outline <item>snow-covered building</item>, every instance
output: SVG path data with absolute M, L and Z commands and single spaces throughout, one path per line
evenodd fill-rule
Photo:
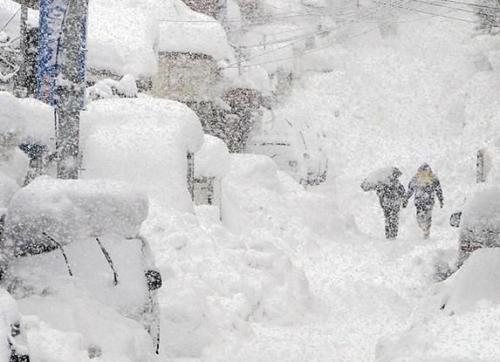
M 159 64 L 158 71 L 153 80 L 153 95 L 166 97 L 188 103 L 193 103 L 212 101 L 218 96 L 218 86 L 221 79 L 220 68 L 226 63 L 234 61 L 234 54 L 228 43 L 225 31 L 221 25 L 215 19 L 192 10 L 179 0 L 173 0 L 166 3 L 161 9 L 161 19 L 159 19 L 159 37 L 158 50 Z

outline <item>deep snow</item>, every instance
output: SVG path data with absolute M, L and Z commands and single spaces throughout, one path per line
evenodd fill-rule
M 463 205 L 464 197 L 474 186 L 475 151 L 490 140 L 485 134 L 495 128 L 496 101 L 481 102 L 482 97 L 500 88 L 493 78 L 497 69 L 486 71 L 476 68 L 477 54 L 495 59 L 493 42 L 481 38 L 471 39 L 471 26 L 433 18 L 401 18 L 398 36 L 381 39 L 378 30 L 304 57 L 303 69 L 326 69 L 330 72 L 306 72 L 297 82 L 291 94 L 275 111 L 276 116 L 300 123 L 306 120 L 327 135 L 327 151 L 332 162 L 329 181 L 321 187 L 305 190 L 264 156 L 231 155 L 223 183 L 221 216 L 215 206 L 198 206 L 192 209 L 184 188 L 184 149 L 171 139 L 166 143 L 176 151 L 170 160 L 180 174 L 150 171 L 159 168 L 165 155 L 155 152 L 162 138 L 146 131 L 141 135 L 144 145 L 153 138 L 149 148 L 112 144 L 108 124 L 116 123 L 117 114 L 94 133 L 94 152 L 87 152 L 101 167 L 87 171 L 135 179 L 135 184 L 146 184 L 146 178 L 156 176 L 151 204 L 158 206 L 165 199 L 175 200 L 173 208 L 152 207 L 141 232 L 151 241 L 165 284 L 159 293 L 162 321 L 161 360 L 276 361 L 496 361 L 500 353 L 500 309 L 496 293 L 485 302 L 472 296 L 463 310 L 456 307 L 475 278 L 488 278 L 488 270 L 477 266 L 484 262 L 498 263 L 498 255 L 473 259 L 447 283 L 440 285 L 436 279 L 436 266 L 455 261 L 458 233 L 447 225 L 449 214 Z M 383 240 L 383 219 L 375 194 L 362 192 L 358 184 L 374 169 L 397 165 L 403 172 L 402 180 L 407 182 L 423 160 L 429 162 L 438 173 L 445 191 L 445 209 L 436 209 L 431 240 L 421 240 L 412 207 L 402 211 L 401 239 L 394 241 Z M 132 157 L 115 162 L 126 149 L 132 155 L 138 148 L 154 158 L 153 166 Z M 132 117 L 123 128 L 128 141 L 142 122 Z M 92 106 L 99 121 L 114 99 Z M 102 164 L 98 162 L 108 147 L 115 147 L 113 158 Z M 33 339 L 34 346 L 41 346 L 44 337 L 60 333 L 54 329 Z M 186 115 L 194 129 L 196 149 L 201 138 L 195 119 Z M 69 345 L 80 351 L 78 336 L 66 335 Z M 442 301 L 455 298 L 458 302 L 441 311 Z M 123 174 L 133 160 L 135 175 Z M 497 285 L 491 278 L 484 283 L 488 289 Z M 130 101 L 126 110 L 139 101 Z

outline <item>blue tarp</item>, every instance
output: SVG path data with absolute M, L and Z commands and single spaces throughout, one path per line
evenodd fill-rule
M 57 91 L 60 74 L 64 66 L 65 52 L 67 47 L 64 43 L 62 36 L 64 28 L 67 11 L 70 0 L 40 0 L 39 45 L 37 83 L 37 97 L 42 101 L 53 106 L 57 106 L 58 100 Z M 81 18 L 83 25 L 83 31 L 80 38 L 80 57 L 79 72 L 80 82 L 83 83 L 85 79 L 86 37 L 86 15 Z M 83 98 L 81 103 L 83 107 Z

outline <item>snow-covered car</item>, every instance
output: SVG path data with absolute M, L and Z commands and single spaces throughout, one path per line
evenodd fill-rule
M 156 290 L 161 287 L 161 277 L 155 266 L 148 242 L 139 233 L 140 226 L 147 216 L 148 210 L 147 198 L 123 183 L 100 180 L 56 180 L 45 176 L 37 179 L 16 193 L 9 204 L 5 217 L 5 228 L 2 238 L 2 250 L 7 261 L 1 283 L 17 300 L 22 314 L 35 315 L 52 327 L 64 331 L 80 334 L 89 356 L 113 356 L 114 360 L 121 360 L 119 355 L 126 352 L 132 361 L 152 361 L 159 348 L 159 311 Z
M 324 151 L 321 146 L 321 140 L 318 134 L 312 142 L 305 138 L 305 130 L 296 128 L 293 124 L 287 121 L 279 122 L 275 120 L 270 130 L 260 130 L 252 135 L 247 145 L 247 151 L 251 153 L 267 155 L 275 161 L 280 169 L 288 173 L 303 185 L 318 185 L 326 180 L 328 171 L 328 159 Z
M 500 247 L 500 188 L 496 187 L 488 187 L 478 191 L 469 198 L 465 204 L 463 211 L 452 214 L 450 221 L 451 226 L 459 227 L 459 245 L 457 266 L 460 267 L 470 254 L 481 248 L 487 248 Z

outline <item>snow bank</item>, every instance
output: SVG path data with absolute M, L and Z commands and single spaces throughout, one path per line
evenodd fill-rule
M 6 210 L 6 208 L 14 194 L 20 187 L 18 183 L 12 178 L 6 175 L 2 172 L 0 172 L 0 214 L 3 214 Z
M 203 132 L 198 118 L 192 110 L 180 103 L 163 99 L 145 97 L 136 99 L 102 100 L 91 103 L 82 117 L 82 143 L 84 171 L 82 173 L 82 178 L 104 178 L 125 181 L 144 191 L 164 206 L 187 211 L 192 210 L 192 206 L 186 180 L 187 168 L 187 152 L 197 152 L 203 143 Z
M 39 101 L 32 99 L 23 99 L 15 98 L 12 94 L 5 92 L 0 92 L 0 134 L 12 133 L 17 137 L 17 141 L 21 141 L 27 139 L 44 142 L 46 144 L 50 144 L 50 139 L 54 133 L 54 113 L 53 108 Z
M 211 348 L 217 348 L 228 340 L 248 339 L 253 333 L 253 323 L 289 324 L 295 321 L 306 313 L 310 300 L 308 281 L 301 268 L 293 264 L 278 240 L 265 233 L 253 236 L 233 234 L 216 222 L 205 220 L 199 215 L 201 226 L 193 215 L 182 215 L 162 214 L 148 221 L 143 229 L 157 255 L 157 263 L 164 276 L 164 286 L 159 292 L 159 296 L 162 319 L 162 349 L 171 358 L 203 358 Z
M 463 313 L 474 309 L 480 303 L 500 306 L 500 248 L 483 248 L 474 252 L 457 272 L 448 279 L 445 283 L 444 291 L 441 293 L 445 311 L 456 313 Z
M 309 211 L 317 207 L 324 207 L 328 202 L 321 196 L 306 192 L 292 177 L 278 170 L 276 165 L 268 156 L 245 154 L 231 154 L 230 171 L 222 181 L 221 214 L 224 225 L 236 233 L 252 233 L 262 229 L 276 231 L 282 238 L 286 233 L 288 242 L 292 245 L 301 244 L 300 238 L 314 230 L 315 233 L 326 235 L 334 229 L 340 227 L 338 216 L 335 212 L 328 215 L 316 214 Z M 307 224 L 311 229 L 303 227 Z
M 143 195 L 139 194 L 125 184 L 116 182 L 83 180 L 79 181 L 51 179 L 47 177 L 40 177 L 26 187 L 19 190 L 14 196 L 10 202 L 5 222 L 7 239 L 6 243 L 8 247 L 21 248 L 27 245 L 47 245 L 48 241 L 44 233 L 48 234 L 62 244 L 67 244 L 83 237 L 116 234 L 126 237 L 134 237 L 138 235 L 141 224 L 147 218 L 148 206 L 147 198 Z
M 500 322 L 500 249 L 496 248 L 476 250 L 457 272 L 448 279 L 434 287 L 435 293 L 420 300 L 418 306 L 414 309 L 410 324 L 403 332 L 381 338 L 376 349 L 376 361 L 407 361 L 411 362 L 430 361 L 496 361 L 500 352 L 500 334 L 497 327 Z
M 26 328 L 27 338 L 33 360 L 60 362 L 75 361 L 93 361 L 96 357 L 103 361 L 144 362 L 156 361 L 150 337 L 140 324 L 130 319 L 123 317 L 110 307 L 87 297 L 83 293 L 70 290 L 54 296 L 34 296 L 18 301 L 22 313 L 26 315 L 36 315 L 37 319 L 30 318 L 29 323 Z
M 5 289 L 1 288 L 0 291 L 0 361 L 5 362 L 10 361 L 10 349 L 7 341 L 11 340 L 14 344 L 16 343 L 11 336 L 11 327 L 15 324 L 20 322 L 20 316 L 17 305 L 15 301 L 12 297 Z
M 97 82 L 86 90 L 86 96 L 88 101 L 94 101 L 99 99 L 112 98 L 134 98 L 138 96 L 138 88 L 136 82 L 135 77 L 129 74 L 127 74 L 120 79 L 120 82 L 113 79 L 104 79 Z
M 220 139 L 216 137 L 208 135 L 204 135 L 204 142 L 202 147 L 195 155 L 195 176 L 198 177 L 202 176 L 222 178 L 229 171 L 229 152 L 225 143 Z
M 311 305 L 311 293 L 308 280 L 301 266 L 291 260 L 295 248 L 306 248 L 315 242 L 312 231 L 325 235 L 340 227 L 335 212 L 320 214 L 313 212 L 323 205 L 331 205 L 323 198 L 307 192 L 291 178 L 278 171 L 272 160 L 264 156 L 231 154 L 230 159 L 230 168 L 223 180 L 222 224 L 218 217 L 216 207 L 196 208 L 197 216 L 170 211 L 151 214 L 141 230 L 151 243 L 157 257 L 157 263 L 164 277 L 164 287 L 158 292 L 162 317 L 162 348 L 172 358 L 186 357 L 212 359 L 229 341 L 236 342 L 249 339 L 261 325 L 289 325 L 304 317 Z

